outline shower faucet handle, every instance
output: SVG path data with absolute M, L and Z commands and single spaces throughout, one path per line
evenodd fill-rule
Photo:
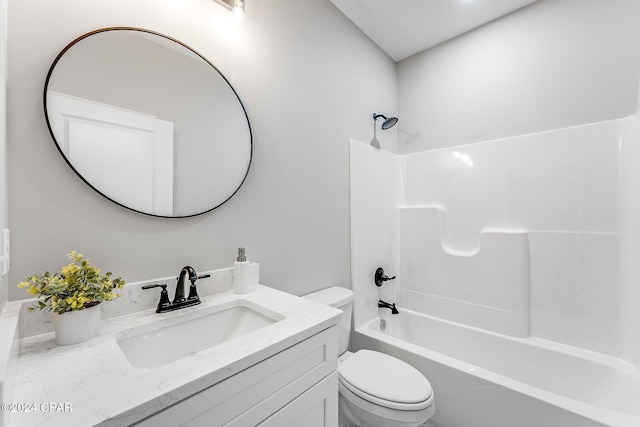
M 396 277 L 397 276 L 389 277 L 384 273 L 384 272 L 383 268 L 379 267 L 376 271 L 374 277 L 374 281 L 376 286 L 378 287 L 382 286 L 383 282 L 395 279 Z

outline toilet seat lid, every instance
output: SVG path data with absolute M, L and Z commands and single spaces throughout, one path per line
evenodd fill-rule
M 416 404 L 423 403 L 431 397 L 432 391 L 430 383 L 417 369 L 401 360 L 383 353 L 367 350 L 359 350 L 339 365 L 339 375 L 342 380 L 363 393 L 385 401 L 404 404 Z

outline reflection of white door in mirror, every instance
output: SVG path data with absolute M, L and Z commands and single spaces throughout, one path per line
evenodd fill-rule
M 120 204 L 136 210 L 162 216 L 171 216 L 173 212 L 174 167 L 173 162 L 173 123 L 158 119 L 154 116 L 96 102 L 48 90 L 48 113 L 51 127 L 55 134 L 64 137 L 57 141 L 64 155 L 83 178 L 107 197 Z
M 95 191 L 124 207 L 143 214 L 161 217 L 185 218 L 210 212 L 225 203 L 241 188 L 248 174 L 252 159 L 253 145 L 249 120 L 241 100 L 229 82 L 214 65 L 190 47 L 168 36 L 139 28 L 123 27 L 97 29 L 77 38 L 64 48 L 52 63 L 45 83 L 43 105 L 48 127 L 54 142 L 70 167 Z M 52 103 L 69 102 L 52 99 L 60 97 L 55 92 L 66 97 L 87 101 L 71 113 L 66 109 L 63 115 Z M 165 138 L 156 134 L 156 127 L 164 122 L 155 119 L 167 120 L 172 128 L 172 143 L 162 144 Z M 124 111 L 139 116 L 140 120 L 125 117 Z M 109 116 L 103 119 L 97 112 L 102 110 Z M 144 161 L 145 152 L 153 157 Z M 69 135 L 74 139 L 69 150 Z

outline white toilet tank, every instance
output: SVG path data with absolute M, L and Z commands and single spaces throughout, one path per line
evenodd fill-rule
M 353 300 L 353 293 L 350 289 L 334 286 L 302 296 L 304 298 L 333 307 L 337 308 L 343 311 L 342 318 L 338 325 L 339 330 L 338 334 L 338 354 L 340 355 L 347 351 L 348 347 L 351 327 L 352 304 Z

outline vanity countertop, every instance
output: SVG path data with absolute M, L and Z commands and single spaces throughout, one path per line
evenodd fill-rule
M 337 323 L 341 315 L 339 311 L 259 284 L 253 292 L 242 295 L 226 292 L 205 297 L 200 305 L 168 313 L 159 314 L 149 310 L 103 320 L 100 335 L 89 342 L 68 346 L 56 346 L 53 332 L 22 339 L 12 403 L 18 405 L 9 417 L 9 426 L 48 426 L 94 425 L 115 426 L 128 425 L 140 420 L 229 377 Z M 116 336 L 127 329 L 184 314 L 187 310 L 199 310 L 218 305 L 231 303 L 239 298 L 281 314 L 286 318 L 259 330 L 237 337 L 232 340 L 159 367 L 148 369 L 135 368 L 130 365 L 116 342 Z

